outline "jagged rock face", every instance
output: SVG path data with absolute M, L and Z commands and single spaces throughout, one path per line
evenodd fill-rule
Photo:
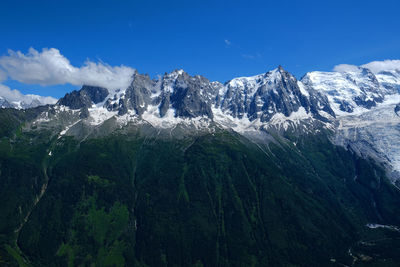
M 211 109 L 212 98 L 214 90 L 209 81 L 203 77 L 199 76 L 192 77 L 182 71 L 175 71 L 169 74 L 165 74 L 160 80 L 151 80 L 149 76 L 140 74 L 135 71 L 131 85 L 127 88 L 124 95 L 117 101 L 116 97 L 107 101 L 106 106 L 108 110 L 117 110 L 119 115 L 125 114 L 130 110 L 134 110 L 136 114 L 140 116 L 147 110 L 149 105 L 158 106 L 159 116 L 164 117 L 169 109 L 173 107 L 176 117 L 194 118 L 200 116 L 205 116 L 209 118 L 213 117 Z
M 214 89 L 209 81 L 205 78 L 201 76 L 196 76 L 192 77 L 185 72 L 180 70 L 178 70 L 169 74 L 165 74 L 159 82 L 160 86 L 159 90 L 160 90 L 159 96 L 153 101 L 153 104 L 158 105 L 160 117 L 164 117 L 170 107 L 175 110 L 175 116 L 178 117 L 191 118 L 204 116 L 209 118 L 213 118 L 211 107 L 212 101 L 210 97 L 214 95 L 213 91 Z
M 94 104 L 100 103 L 105 100 L 109 93 L 106 88 L 90 86 L 85 85 L 78 91 L 74 90 L 73 92 L 67 94 L 57 102 L 57 104 L 66 106 L 72 109 L 80 109 L 86 107 L 86 108 L 90 107 Z
M 152 79 L 147 75 L 142 75 L 135 71 L 129 88 L 113 91 L 108 95 L 107 89 L 89 86 L 85 86 L 79 91 L 75 91 L 60 99 L 58 104 L 67 106 L 73 109 L 89 108 L 94 104 L 100 103 L 106 100 L 104 106 L 107 110 L 117 112 L 120 116 L 128 113 L 132 116 L 142 117 L 148 114 L 160 118 L 190 118 L 205 117 L 213 120 L 217 111 L 219 118 L 230 120 L 239 120 L 244 119 L 250 122 L 257 121 L 264 123 L 283 118 L 306 116 L 327 123 L 337 116 L 359 113 L 363 110 L 369 110 L 383 101 L 384 97 L 400 85 L 400 71 L 383 72 L 375 75 L 368 69 L 360 68 L 347 72 L 314 72 L 308 73 L 299 81 L 281 67 L 272 71 L 251 77 L 236 78 L 224 84 L 217 82 L 212 82 L 201 76 L 191 76 L 182 70 L 176 70 L 157 79 Z M 81 117 L 86 118 L 90 116 L 84 109 Z
M 155 81 L 152 81 L 148 75 L 142 75 L 136 72 L 135 72 L 132 78 L 133 78 L 131 85 L 127 88 L 125 94 L 125 98 L 120 102 L 119 115 L 125 114 L 130 109 L 135 111 L 138 115 L 142 115 L 147 108 L 151 101 L 152 90 L 154 90 L 155 85 Z
M 163 92 L 161 95 L 161 102 L 159 106 L 159 111 L 160 117 L 164 117 L 166 114 L 170 106 L 170 92 Z
M 117 91 L 108 97 L 104 105 L 108 111 L 117 111 L 119 115 L 123 115 L 131 111 L 138 116 L 142 116 L 150 107 L 156 107 L 158 117 L 162 118 L 171 110 L 175 117 L 186 118 L 206 117 L 210 119 L 214 118 L 213 107 L 233 117 L 240 119 L 245 118 L 251 121 L 258 119 L 262 122 L 268 122 L 277 113 L 287 117 L 296 112 L 302 107 L 304 111 L 322 120 L 327 119 L 319 113 L 323 111 L 331 116 L 335 116 L 329 105 L 328 99 L 321 93 L 298 82 L 294 76 L 280 67 L 274 70 L 261 75 L 233 79 L 224 85 L 218 82 L 212 82 L 201 76 L 191 76 L 182 70 L 173 71 L 156 80 L 152 80 L 148 75 L 144 75 L 134 72 L 131 85 L 123 91 Z M 73 109 L 87 108 L 104 101 L 107 90 L 103 88 L 85 86 L 79 91 L 75 91 L 60 99 L 58 104 L 67 106 Z M 86 117 L 87 113 L 83 111 L 82 116 Z
M 81 119 L 85 119 L 89 117 L 90 115 L 89 111 L 87 107 L 84 107 L 80 109 L 80 111 L 79 118 Z
M 275 114 L 280 113 L 287 117 L 292 113 L 298 111 L 301 106 L 307 113 L 311 112 L 314 115 L 319 115 L 319 110 L 323 109 L 329 114 L 333 115 L 328 100 L 316 91 L 302 92 L 298 82 L 294 76 L 280 68 L 262 75 L 234 79 L 228 82 L 225 86 L 225 92 L 220 96 L 222 109 L 234 117 L 242 118 L 247 115 L 250 121 L 258 118 L 263 122 L 268 122 Z
M 213 114 L 211 108 L 211 97 L 213 94 L 213 88 L 210 83 L 206 78 L 199 76 L 191 77 L 186 73 L 182 73 L 176 77 L 173 91 L 170 96 L 170 102 L 172 106 L 175 110 L 175 115 L 181 117 L 192 118 L 196 117 L 205 116 L 209 118 L 213 118 Z
M 103 102 L 108 95 L 109 93 L 107 89 L 106 88 L 90 86 L 85 86 L 80 90 L 86 93 L 87 95 L 91 100 L 95 104 L 102 102 Z
M 183 136 L 191 130 L 196 131 L 203 129 L 209 130 L 213 127 L 228 128 L 250 138 L 264 141 L 269 138 L 262 135 L 275 131 L 279 133 L 289 130 L 298 133 L 318 131 L 322 126 L 335 131 L 335 139 L 337 143 L 346 147 L 350 144 L 354 151 L 363 156 L 368 157 L 384 158 L 385 165 L 393 168 L 400 178 L 400 159 L 397 155 L 400 150 L 400 141 L 398 137 L 400 112 L 400 71 L 394 70 L 374 74 L 367 69 L 360 68 L 345 72 L 308 72 L 300 81 L 280 67 L 272 71 L 251 77 L 236 78 L 224 84 L 212 82 L 201 76 L 190 76 L 181 69 L 168 73 L 153 81 L 148 75 L 134 73 L 131 84 L 128 88 L 112 91 L 109 95 L 107 89 L 95 87 L 85 86 L 79 91 L 74 91 L 58 101 L 58 105 L 64 105 L 74 109 L 80 109 L 79 113 L 66 110 L 67 115 L 63 116 L 64 108 L 56 106 L 48 112 L 51 116 L 60 117 L 62 121 L 68 116 L 74 115 L 76 119 L 65 120 L 69 124 L 63 123 L 63 134 L 82 131 L 77 128 L 85 124 L 89 130 L 94 125 L 99 126 L 95 133 L 108 133 L 127 125 L 127 129 L 143 124 L 158 130 L 166 129 L 171 136 L 171 128 L 175 129 L 177 125 L 183 126 L 179 131 L 179 136 Z M 43 121 L 48 121 L 47 113 L 42 116 Z M 82 124 L 74 124 L 81 119 Z M 101 125 L 106 126 L 99 130 Z
M 323 112 L 333 117 L 337 117 L 335 113 L 332 109 L 328 99 L 325 95 L 318 91 L 313 89 L 314 88 L 308 88 L 304 91 L 308 93 L 308 100 L 310 103 L 310 110 L 316 119 L 318 119 L 322 121 L 328 121 L 328 119 L 323 115 Z M 298 82 L 299 86 L 306 86 L 300 82 Z

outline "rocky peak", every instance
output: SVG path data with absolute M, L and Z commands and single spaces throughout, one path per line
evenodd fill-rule
M 159 117 L 164 117 L 169 109 L 174 109 L 175 117 L 184 117 L 191 118 L 201 116 L 213 117 L 211 109 L 211 105 L 215 95 L 215 89 L 207 79 L 201 76 L 191 76 L 182 70 L 176 70 L 170 73 L 165 73 L 162 77 L 157 80 L 153 80 L 147 75 L 140 74 L 136 71 L 132 78 L 132 83 L 119 98 L 116 96 L 107 100 L 106 105 L 108 110 L 118 111 L 119 116 L 125 114 L 130 110 L 134 110 L 137 115 L 141 116 L 147 110 L 149 105 L 158 107 Z
M 302 93 L 296 78 L 288 72 L 284 70 L 282 66 L 279 67 L 266 73 L 250 77 L 243 77 L 234 79 L 226 83 L 225 88 L 224 95 L 221 102 L 221 109 L 234 117 L 241 118 L 246 116 L 251 120 L 259 119 L 263 122 L 269 121 L 275 114 L 280 113 L 288 117 L 292 112 L 297 112 L 301 106 L 307 113 L 313 110 L 318 110 L 310 107 L 310 102 L 306 95 Z
M 119 115 L 125 114 L 129 110 L 134 110 L 138 115 L 142 115 L 147 108 L 151 101 L 151 95 L 155 85 L 155 81 L 151 80 L 148 74 L 143 75 L 135 71 L 132 81 L 129 87 L 126 89 L 124 98 L 120 99 L 118 107 L 119 107 Z
M 83 86 L 81 90 L 71 92 L 58 101 L 58 105 L 64 105 L 74 109 L 81 109 L 82 119 L 90 116 L 89 108 L 98 103 L 105 102 L 103 107 L 110 111 L 114 111 L 120 116 L 128 113 L 132 116 L 140 117 L 149 115 L 164 118 L 167 114 L 170 119 L 172 113 L 174 117 L 187 118 L 206 117 L 210 119 L 214 119 L 213 108 L 236 119 L 244 119 L 251 121 L 258 120 L 265 123 L 273 119 L 276 114 L 279 118 L 290 117 L 293 113 L 300 112 L 307 117 L 312 117 L 322 120 L 326 120 L 325 114 L 334 115 L 327 98 L 317 91 L 300 82 L 282 67 L 278 66 L 275 70 L 250 77 L 239 77 L 225 83 L 211 82 L 203 76 L 198 75 L 192 76 L 182 70 L 175 70 L 170 73 L 166 73 L 158 79 L 151 79 L 149 75 L 134 71 L 131 84 L 124 90 L 117 90 L 108 95 L 108 89 L 90 86 Z
M 164 74 L 160 83 L 159 111 L 160 117 L 164 117 L 169 108 L 173 108 L 175 112 L 175 117 L 181 117 L 192 118 L 200 116 L 205 116 L 210 118 L 214 117 L 211 110 L 212 101 L 215 96 L 215 89 L 211 84 L 208 79 L 198 75 L 194 76 L 191 76 L 182 70 L 176 70 L 172 72 Z
M 213 118 L 211 107 L 212 102 L 210 98 L 214 94 L 213 89 L 209 80 L 201 76 L 190 76 L 184 72 L 176 77 L 175 85 L 173 91 L 170 96 L 170 101 L 171 105 L 175 110 L 175 115 L 179 117 L 183 117 L 192 118 L 201 116 L 205 116 L 209 118 Z
M 78 109 L 91 107 L 93 104 L 97 104 L 105 100 L 109 93 L 106 88 L 85 85 L 78 91 L 75 90 L 70 93 L 68 93 L 56 103 L 59 105 L 63 105 L 68 107 L 72 109 Z

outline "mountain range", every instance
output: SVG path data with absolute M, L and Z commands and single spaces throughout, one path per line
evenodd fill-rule
M 32 108 L 43 105 L 54 104 L 57 102 L 57 99 L 50 97 L 45 97 L 37 95 L 29 94 L 25 95 L 21 93 L 17 90 L 11 90 L 5 86 L 0 84 L 0 108 L 8 108 L 23 109 Z
M 115 90 L 85 85 L 79 90 L 67 94 L 47 111 L 40 114 L 37 123 L 54 120 L 61 112 L 74 114 L 68 124 L 62 123 L 58 127 L 62 134 L 80 134 L 78 128 L 88 126 L 87 135 L 106 121 L 115 119 L 119 125 L 147 123 L 156 128 L 167 129 L 181 125 L 192 126 L 206 130 L 211 123 L 225 129 L 231 129 L 241 134 L 255 138 L 266 138 L 268 130 L 281 131 L 314 131 L 321 127 L 335 131 L 334 142 L 344 147 L 349 147 L 363 157 L 371 157 L 383 164 L 390 173 L 393 183 L 398 183 L 400 167 L 400 139 L 396 133 L 400 120 L 400 70 L 381 71 L 375 74 L 367 68 L 360 67 L 344 72 L 309 72 L 299 80 L 279 66 L 278 68 L 263 74 L 250 77 L 239 77 L 222 84 L 218 82 L 212 82 L 199 75 L 191 76 L 182 70 L 178 70 L 164 74 L 160 79 L 153 79 L 136 71 L 128 88 Z
M 400 70 L 373 72 L 369 68 L 357 67 L 338 72 L 309 72 L 299 80 L 280 66 L 261 75 L 235 78 L 223 84 L 198 75 L 192 76 L 182 70 L 176 70 L 155 79 L 135 71 L 127 88 L 114 89 L 85 85 L 79 90 L 68 93 L 55 103 L 24 109 L 4 105 L 0 112 L 0 200 L 3 204 L 0 213 L 0 263 L 12 266 L 236 266 L 398 266 L 400 251 Z

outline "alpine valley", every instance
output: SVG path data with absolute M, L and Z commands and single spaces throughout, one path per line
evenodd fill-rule
M 127 88 L 107 88 L 85 85 L 79 90 L 67 94 L 55 104 L 19 109 L 4 105 L 0 112 L 0 265 L 5 266 L 400 266 L 400 70 L 389 70 L 376 73 L 360 66 L 343 72 L 310 72 L 299 80 L 280 66 L 274 70 L 256 76 L 235 78 L 225 83 L 212 82 L 201 76 L 191 76 L 182 70 L 177 70 L 154 79 L 135 71 Z

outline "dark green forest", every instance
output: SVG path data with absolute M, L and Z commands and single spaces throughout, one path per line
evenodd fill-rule
M 345 266 L 398 266 L 400 259 L 400 232 L 382 228 L 372 229 L 365 226 L 370 223 L 400 226 L 400 192 L 390 184 L 382 168 L 370 160 L 361 158 L 349 150 L 335 146 L 329 141 L 329 133 L 277 136 L 267 144 L 257 144 L 235 133 L 223 130 L 179 138 L 161 138 L 116 132 L 107 136 L 79 140 L 71 136 L 58 136 L 49 131 L 25 130 L 23 126 L 35 111 L 13 111 L 4 109 L 0 114 L 0 266 Z

